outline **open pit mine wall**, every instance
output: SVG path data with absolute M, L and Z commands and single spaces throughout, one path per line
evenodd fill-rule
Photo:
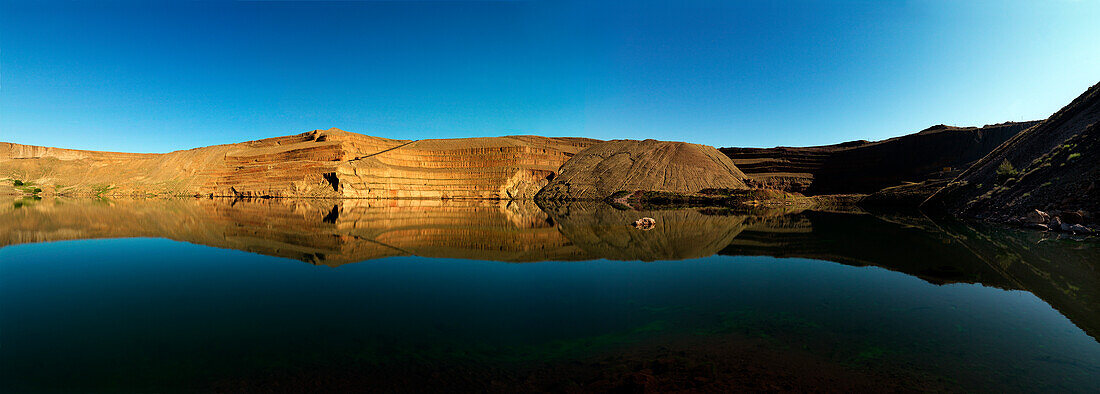
M 556 175 L 560 166 L 578 152 L 600 141 L 581 138 L 552 138 L 533 136 L 519 136 L 415 141 L 386 139 L 331 129 L 288 136 L 160 154 L 139 154 L 84 151 L 0 143 L 0 179 L 28 181 L 41 186 L 45 193 L 75 195 L 181 195 L 234 197 L 426 198 L 530 199 Z M 6 181 L 0 187 L 12 188 Z
M 511 137 L 416 141 L 397 149 L 342 163 L 337 166 L 335 176 L 336 188 L 342 196 L 353 198 L 468 198 L 491 199 L 530 199 L 557 174 L 559 167 L 575 154 L 596 141 L 583 139 L 519 136 Z

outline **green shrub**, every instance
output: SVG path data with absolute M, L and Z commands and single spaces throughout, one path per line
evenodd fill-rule
M 1067 157 L 1067 161 L 1072 160 L 1073 160 L 1082 156 L 1081 153 L 1072 153 Z
M 1018 175 L 1018 171 L 1014 168 L 1010 162 L 1005 159 L 998 167 L 996 171 L 997 178 L 999 183 L 1002 183 L 1009 179 L 1014 178 Z
M 13 180 L 13 185 L 16 186 L 22 186 L 24 185 L 23 181 L 19 180 Z

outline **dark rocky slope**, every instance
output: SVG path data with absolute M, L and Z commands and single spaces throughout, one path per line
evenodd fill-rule
M 809 147 L 747 148 L 725 148 L 721 149 L 755 184 L 813 195 L 819 194 L 872 193 L 884 188 L 933 179 L 950 179 L 1005 141 L 1038 121 L 972 127 L 934 126 L 917 133 L 875 142 L 857 141 L 834 145 Z
M 1071 212 L 1075 221 L 1096 222 L 1095 214 L 1100 211 L 1100 137 L 1097 124 L 1100 119 L 1100 83 L 1093 86 L 1068 105 L 1041 123 L 1015 136 L 984 157 L 927 200 L 921 207 L 967 216 L 999 220 L 1016 219 L 1035 209 L 1050 211 Z

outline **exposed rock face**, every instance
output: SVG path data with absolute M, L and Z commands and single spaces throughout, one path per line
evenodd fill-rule
M 1100 83 L 1093 86 L 1075 100 L 1043 122 L 1015 136 L 984 157 L 924 203 L 924 207 L 977 217 L 996 219 L 1022 216 L 1034 209 L 1068 211 L 1080 210 L 1087 214 L 1100 213 L 1100 94 Z
M 1038 121 L 965 128 L 937 125 L 917 133 L 876 142 L 856 141 L 835 145 L 794 148 L 783 147 L 762 149 L 758 148 L 721 148 L 722 152 L 729 156 L 737 166 L 751 178 L 753 184 L 810 194 L 872 193 L 884 188 L 935 179 L 950 179 L 1005 141 Z
M 659 191 L 678 193 L 695 193 L 707 188 L 728 189 L 743 189 L 745 176 L 728 158 L 712 147 L 690 143 L 649 140 L 616 140 L 596 144 L 582 151 L 562 166 L 560 174 L 538 194 L 537 200 L 603 200 L 618 192 Z
M 331 129 L 290 136 L 160 154 L 139 154 L 83 151 L 0 143 L 0 179 L 27 181 L 39 186 L 48 194 L 145 195 L 202 195 L 248 197 L 451 198 L 529 199 L 556 174 L 558 168 L 573 155 L 596 141 L 582 138 L 553 138 L 525 136 L 413 141 L 384 139 Z
M 559 167 L 580 150 L 592 144 L 594 140 L 575 138 L 551 138 L 531 136 L 503 137 L 413 141 L 394 149 L 364 156 L 340 164 L 337 168 L 337 176 L 341 181 L 340 189 L 344 197 L 389 198 L 455 198 L 530 199 L 555 176 Z

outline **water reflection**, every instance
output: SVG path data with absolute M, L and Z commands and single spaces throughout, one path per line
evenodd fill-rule
M 968 283 L 1032 292 L 1063 313 L 1094 338 L 1100 338 L 1100 252 L 1097 242 L 1062 239 L 1038 232 L 1014 230 L 954 220 L 931 219 L 921 215 L 762 211 L 749 213 L 704 208 L 640 211 L 623 209 L 600 203 L 571 203 L 540 208 L 532 202 L 433 200 L 153 199 L 22 199 L 0 207 L 0 247 L 17 244 L 84 239 L 154 237 L 281 257 L 332 266 L 396 256 L 413 256 L 517 262 L 592 260 L 596 259 L 652 261 L 692 259 L 718 254 L 808 258 L 858 266 L 877 266 L 911 275 L 935 284 Z M 647 232 L 629 225 L 640 217 L 654 217 L 658 225 Z
M 817 387 L 857 390 L 987 390 L 1082 391 L 1095 386 L 1100 366 L 1098 244 L 915 214 L 764 211 L 745 212 L 708 208 L 638 211 L 597 204 L 568 204 L 544 207 L 516 202 L 400 200 L 291 200 L 165 199 L 131 200 L 22 199 L 0 207 L 0 342 L 0 390 L 153 391 L 176 387 L 201 391 L 267 391 L 373 387 L 379 391 L 430 390 L 514 391 L 535 386 L 549 391 L 637 389 L 642 377 L 648 390 L 755 391 Z M 638 217 L 656 218 L 656 227 L 647 231 L 630 226 Z M 137 237 L 130 239 L 7 246 L 65 240 Z M 288 258 L 340 268 L 313 267 L 260 255 Z M 500 264 L 481 260 L 510 262 L 565 261 L 539 264 Z M 164 238 L 248 253 L 147 238 Z

